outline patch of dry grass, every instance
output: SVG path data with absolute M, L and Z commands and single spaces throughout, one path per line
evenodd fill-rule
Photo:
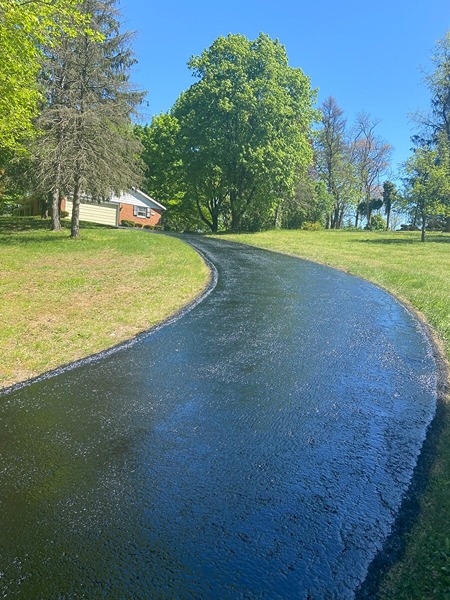
M 158 323 L 179 310 L 201 292 L 207 283 L 209 275 L 208 269 L 194 250 L 175 238 L 139 231 L 89 227 L 82 230 L 82 239 L 71 241 L 66 230 L 56 234 L 40 228 L 42 222 L 31 219 L 15 221 L 0 219 L 0 344 L 2 359 L 0 365 L 0 387 L 4 387 L 107 348 L 132 337 Z

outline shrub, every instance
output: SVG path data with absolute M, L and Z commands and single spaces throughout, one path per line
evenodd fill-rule
M 370 227 L 366 227 L 366 229 L 375 230 L 385 230 L 386 228 L 386 222 L 380 214 L 376 214 L 371 216 L 370 223 Z
M 143 226 L 144 229 L 149 230 L 153 230 L 154 228 L 154 226 L 152 225 L 147 224 Z
M 122 226 L 127 227 L 134 227 L 135 225 L 135 223 L 134 222 L 130 220 L 125 220 L 125 219 L 120 222 L 121 227 Z
M 60 218 L 67 218 L 69 216 L 69 212 L 64 210 L 63 209 L 60 213 Z
M 303 223 L 302 229 L 304 230 L 315 231 L 322 229 L 322 225 L 321 223 L 316 221 L 317 222 L 307 222 Z

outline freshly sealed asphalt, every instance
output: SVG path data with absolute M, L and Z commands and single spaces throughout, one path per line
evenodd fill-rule
M 216 240 L 194 237 L 189 240 L 218 269 L 215 287 L 196 307 L 128 347 L 0 397 L 0 598 L 245 598 L 352 599 L 393 525 L 436 408 L 436 369 L 430 346 L 417 320 L 387 293 L 369 283 L 337 271 L 293 258 Z

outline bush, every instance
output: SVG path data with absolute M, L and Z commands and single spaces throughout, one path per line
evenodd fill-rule
M 321 223 L 316 221 L 317 222 L 307 222 L 303 223 L 302 229 L 305 230 L 312 231 L 316 231 L 322 229 L 322 225 Z
M 120 222 L 121 227 L 122 226 L 127 227 L 134 227 L 135 225 L 135 223 L 134 222 L 130 220 L 125 220 L 125 219 Z
M 149 230 L 153 230 L 154 228 L 154 226 L 149 224 L 147 224 L 143 226 L 144 229 Z
M 67 218 L 69 216 L 69 212 L 64 210 L 63 209 L 60 213 L 60 218 Z
M 372 216 L 371 215 L 370 223 L 370 227 L 365 226 L 367 229 L 374 230 L 378 230 L 378 231 L 387 229 L 386 228 L 386 222 L 380 214 L 376 214 Z

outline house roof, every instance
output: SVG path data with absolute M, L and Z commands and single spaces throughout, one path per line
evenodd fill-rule
M 166 207 L 161 204 L 140 190 L 136 189 L 132 189 L 124 193 L 123 191 L 119 196 L 113 196 L 109 201 L 116 204 L 130 204 L 134 206 L 140 206 L 147 207 L 155 209 L 166 210 Z

